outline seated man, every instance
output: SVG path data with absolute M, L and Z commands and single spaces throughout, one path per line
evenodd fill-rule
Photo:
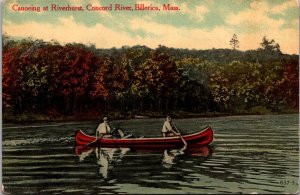
M 164 123 L 162 130 L 163 137 L 167 137 L 171 136 L 180 135 L 177 131 L 176 128 L 172 122 L 172 120 L 170 116 L 167 116 L 167 119 Z
M 100 139 L 105 136 L 106 137 L 111 137 L 111 135 L 109 135 L 111 131 L 111 128 L 108 122 L 108 118 L 106 117 L 103 118 L 103 123 L 99 124 L 98 128 L 96 130 L 96 139 Z
M 131 134 L 125 135 L 124 131 L 121 129 L 112 128 L 109 124 L 107 116 L 103 118 L 103 123 L 99 124 L 99 125 L 96 131 L 96 139 L 100 139 L 104 137 L 107 137 L 112 138 L 110 137 L 117 138 L 128 138 L 133 136 Z

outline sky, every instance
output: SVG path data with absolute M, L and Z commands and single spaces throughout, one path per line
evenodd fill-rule
M 245 51 L 259 48 L 264 36 L 269 39 L 273 39 L 280 45 L 282 53 L 293 54 L 299 54 L 299 0 L 3 0 L 3 33 L 16 38 L 30 37 L 47 41 L 55 40 L 63 44 L 73 42 L 88 44 L 94 44 L 98 48 L 119 48 L 123 46 L 145 45 L 151 48 L 156 48 L 160 45 L 176 48 L 198 49 L 231 48 L 229 41 L 235 33 L 239 41 L 239 50 Z M 81 6 L 85 9 L 86 5 L 101 6 L 120 4 L 124 6 L 133 6 L 139 4 L 158 6 L 162 11 L 97 11 L 92 12 L 87 10 L 77 12 L 71 11 L 65 12 L 46 11 L 34 12 L 14 11 L 12 8 L 15 3 L 21 6 L 35 6 L 42 7 L 54 4 L 61 6 Z M 163 11 L 163 4 L 168 4 L 179 7 L 179 11 Z

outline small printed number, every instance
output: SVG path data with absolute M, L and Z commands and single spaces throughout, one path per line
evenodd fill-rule
M 282 185 L 298 185 L 298 183 L 296 181 L 292 180 L 280 180 L 279 184 Z

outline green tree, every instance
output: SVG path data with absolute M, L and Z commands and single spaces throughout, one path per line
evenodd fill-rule
M 230 41 L 230 45 L 232 46 L 233 50 L 237 50 L 235 49 L 239 48 L 239 42 L 236 34 L 234 34 Z
M 238 61 L 234 61 L 232 62 L 218 67 L 218 69 L 212 74 L 210 87 L 215 101 L 219 103 L 223 110 L 224 111 L 233 111 L 244 110 L 252 107 L 257 105 L 262 97 L 261 96 L 260 89 L 262 80 L 261 75 L 260 69 L 261 65 L 254 63 L 242 63 Z
M 185 58 L 176 62 L 177 64 L 179 74 L 178 85 L 176 93 L 176 103 L 182 108 L 187 108 L 192 111 L 198 112 L 205 111 L 209 111 L 213 109 L 213 107 L 211 108 L 213 100 L 211 94 L 209 90 L 209 81 L 210 75 L 214 68 L 214 64 L 207 61 L 201 60 L 197 58 Z
M 169 110 L 169 103 L 170 99 L 174 92 L 174 88 L 176 87 L 177 83 L 177 70 L 175 62 L 167 55 L 159 51 L 159 48 L 151 53 L 151 57 L 147 59 L 142 65 L 138 67 L 134 74 L 135 78 L 132 87 L 132 91 L 140 97 L 141 102 L 140 104 L 142 110 L 145 100 L 150 100 L 151 108 L 156 110 L 161 111 L 162 107 L 161 106 L 163 101 L 165 106 L 165 110 Z
M 274 75 L 270 78 L 269 79 L 271 83 L 267 86 L 265 91 L 266 97 L 270 105 L 271 105 L 276 109 L 281 106 L 288 107 L 296 109 L 298 109 L 299 105 L 299 101 L 298 103 L 299 97 L 299 62 L 294 60 L 293 60 L 283 63 L 282 67 L 281 63 L 276 66 L 280 68 L 280 72 Z
M 276 52 L 281 53 L 279 44 L 274 41 L 274 39 L 269 40 L 266 36 L 264 36 L 261 43 L 260 44 L 262 49 L 267 52 Z

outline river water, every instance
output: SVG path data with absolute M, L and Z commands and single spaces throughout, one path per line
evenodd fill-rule
M 209 118 L 173 119 L 174 123 L 180 128 L 183 134 L 194 132 L 210 125 L 214 131 L 214 140 L 211 145 L 191 153 L 185 150 L 145 151 L 135 151 L 125 148 L 108 149 L 104 148 L 96 148 L 89 150 L 80 150 L 75 146 L 74 139 L 76 131 L 80 129 L 89 134 L 93 134 L 98 122 L 82 122 L 48 123 L 23 125 L 3 124 L 2 137 L 2 176 L 4 191 L 13 194 L 101 194 L 105 193 L 152 194 L 181 194 L 190 193 L 194 194 L 221 193 L 255 193 L 262 194 L 294 193 L 298 192 L 299 160 L 299 114 L 291 115 L 237 116 Z M 121 127 L 137 136 L 160 136 L 160 132 L 164 119 L 136 119 L 123 121 L 114 121 L 115 127 Z

